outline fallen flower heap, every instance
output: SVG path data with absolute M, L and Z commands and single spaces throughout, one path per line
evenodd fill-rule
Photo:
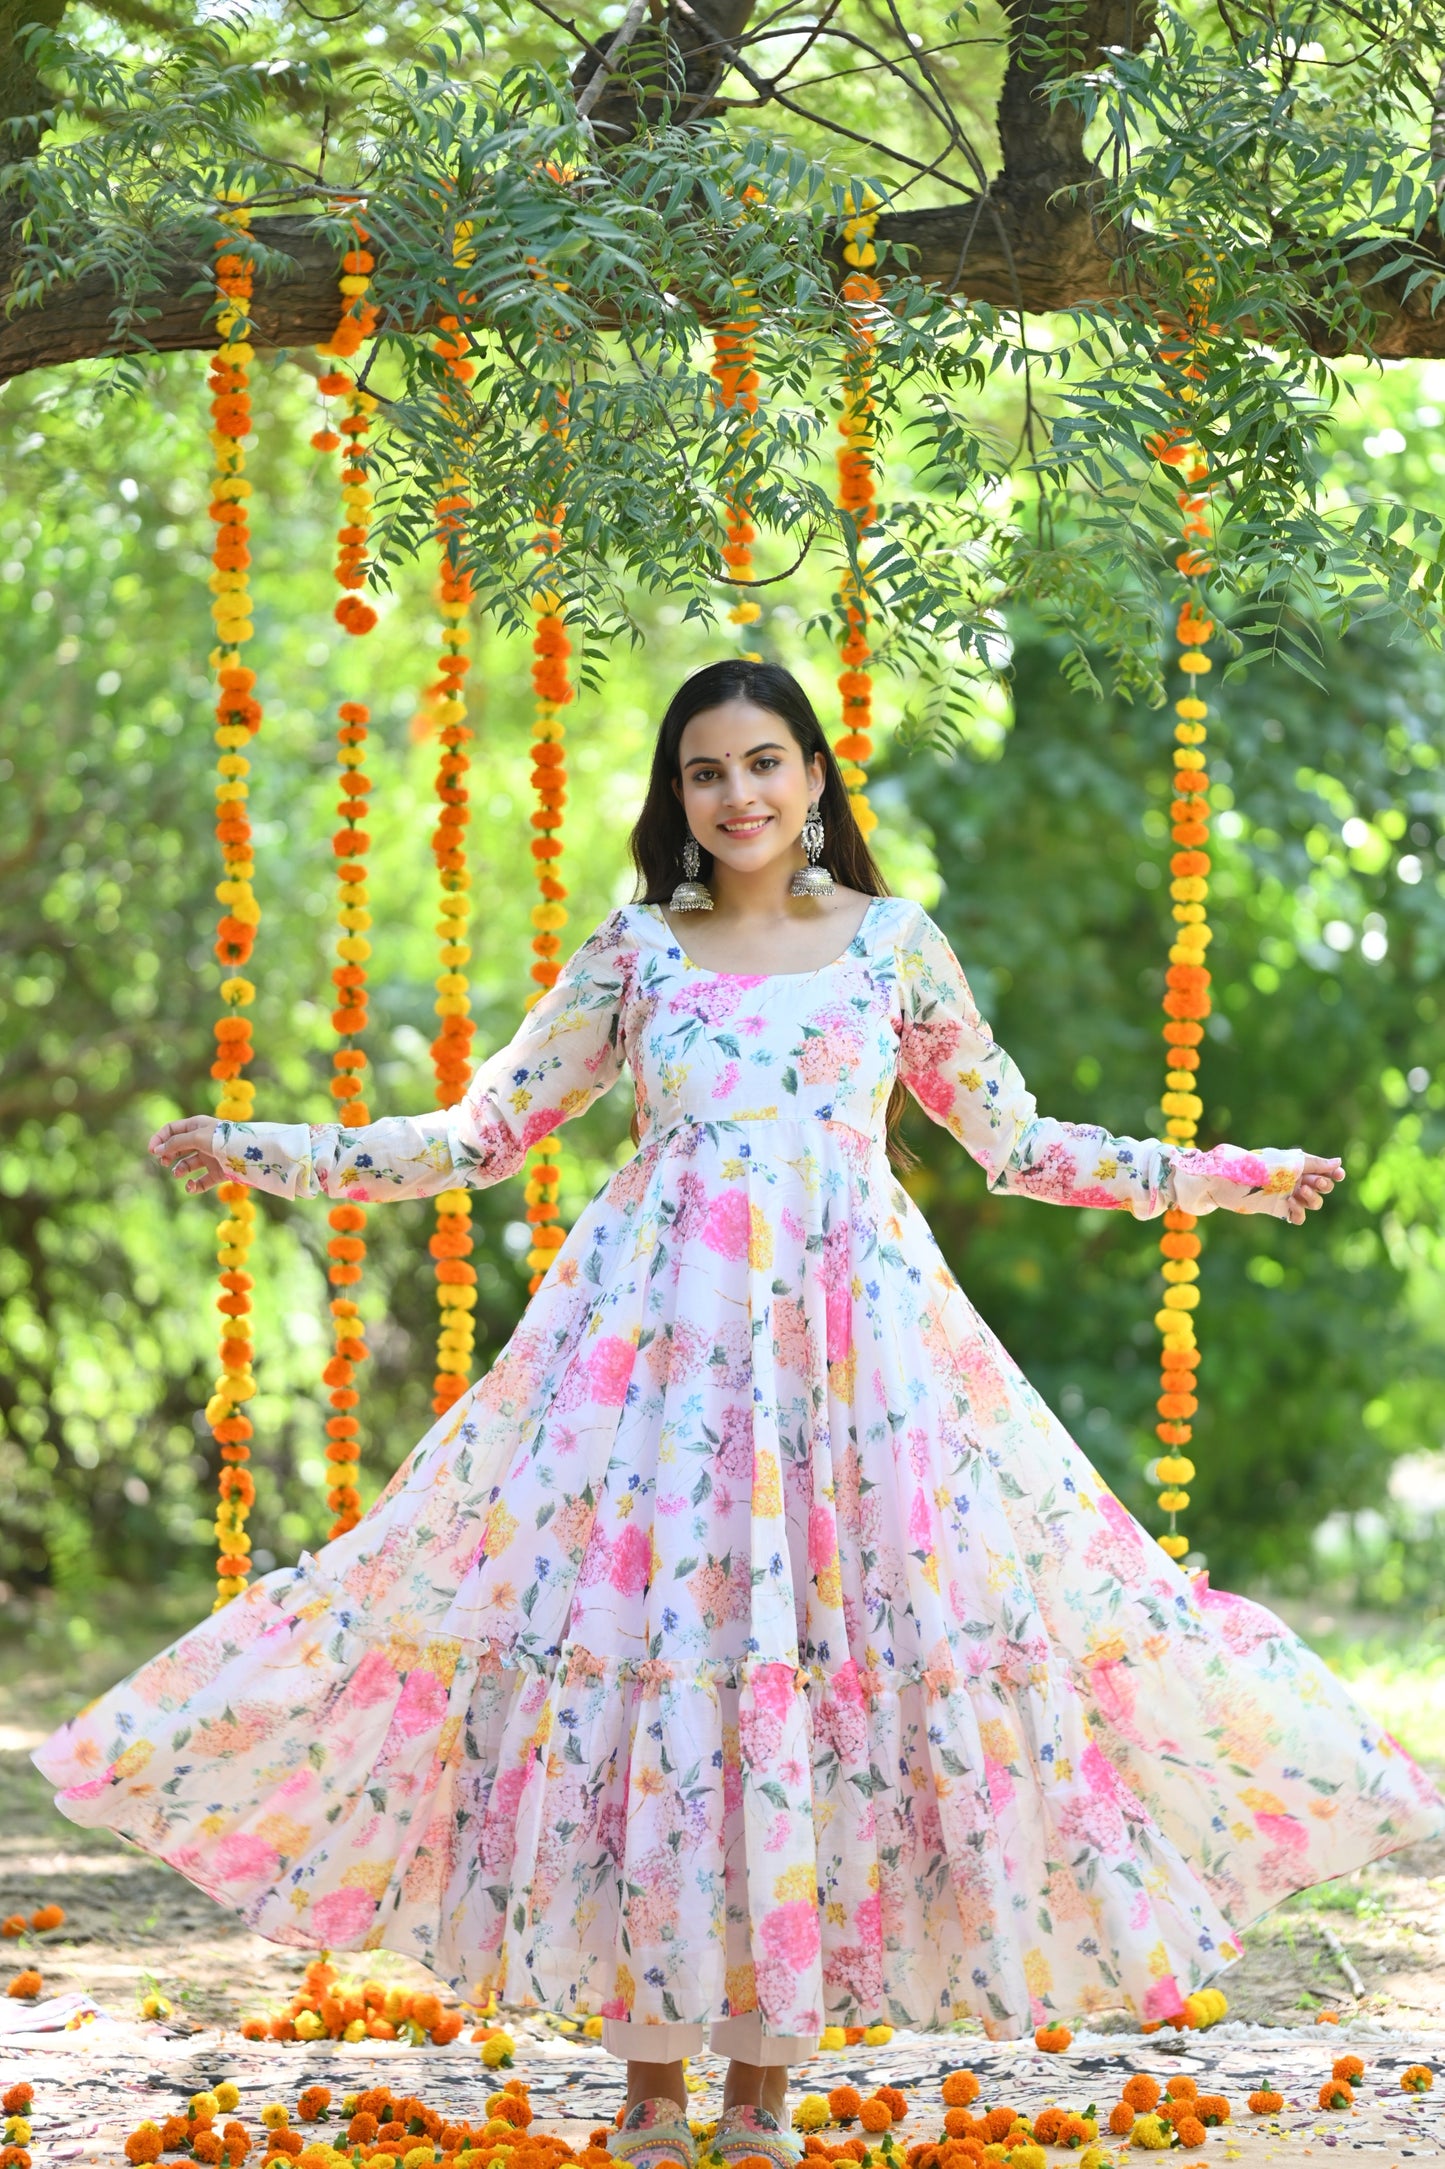
M 563 2163 L 606 2169 L 608 2135 L 623 2119 L 594 2128 L 581 2148 L 536 2127 L 527 2081 L 513 2076 L 487 2098 L 484 2122 L 448 2117 L 419 2098 L 383 2084 L 346 2094 L 335 2109 L 331 2088 L 313 2083 L 300 2090 L 293 2111 L 279 2100 L 262 2109 L 254 2130 L 238 2119 L 239 2089 L 229 2080 L 191 2097 L 185 2112 L 140 2123 L 126 2138 L 124 2152 L 133 2169 L 178 2155 L 222 2169 L 240 2169 L 254 2154 L 259 2169 L 556 2169 Z M 1052 2103 L 1029 2116 L 1010 2105 L 983 2103 L 980 2077 L 966 2068 L 948 2074 L 941 2084 L 942 2128 L 937 2137 L 902 2146 L 893 2131 L 910 2117 L 910 2101 L 895 2087 L 881 2083 L 868 2096 L 849 2083 L 800 2099 L 791 2119 L 803 2136 L 803 2169 L 825 2162 L 886 2169 L 1047 2169 L 1045 2147 L 1075 2155 L 1080 2169 L 1118 2169 L 1119 2156 L 1098 2139 L 1102 2120 L 1115 2143 L 1142 2152 L 1202 2149 L 1210 2130 L 1231 2123 L 1231 2103 L 1185 2074 L 1131 2076 L 1109 2114 Z M 356 1992 L 337 1982 L 334 1968 L 320 1961 L 310 1972 L 331 1975 L 313 1992 L 337 2007 L 326 2023 L 339 2019 L 351 1995 L 408 2005 L 416 2025 L 440 1999 L 366 1984 Z M 27 2151 L 32 2088 L 19 2085 L 4 2096 L 8 2138 L 0 2169 L 31 2169 Z M 1348 2108 L 1366 2067 L 1358 2056 L 1342 2056 L 1320 2091 L 1323 2106 Z M 474 2033 L 486 2065 L 511 2060 L 512 2038 L 499 2028 L 483 2026 Z M 1262 2083 L 1247 2099 L 1255 2118 L 1278 2116 L 1286 2102 L 1279 2090 Z M 717 2169 L 710 2147 L 717 2123 L 693 2122 L 700 2169 Z M 1424 2094 L 1434 2086 L 1431 2068 L 1415 2064 L 1401 2076 L 1405 2091 Z M 308 2038 L 269 2032 L 267 2038 Z
M 488 2099 L 485 2123 L 448 2119 L 418 2098 L 381 2086 L 345 2095 L 333 2120 L 331 2088 L 309 2085 L 297 2097 L 294 2114 L 280 2101 L 263 2108 L 256 2133 L 235 2117 L 240 2092 L 229 2080 L 191 2098 L 186 2113 L 140 2123 L 127 2137 L 123 2152 L 133 2169 L 180 2154 L 221 2169 L 237 2169 L 255 2151 L 263 2169 L 363 2169 L 525 2169 L 552 2169 L 563 2160 L 601 2169 L 610 2162 L 599 2132 L 579 2151 L 560 2138 L 532 2130 L 533 2114 L 524 2080 L 510 2080 Z
M 245 2039 L 307 2042 L 325 2039 L 355 2042 L 366 2039 L 446 2046 L 457 2039 L 465 2024 L 461 2012 L 445 2009 L 436 1993 L 407 1991 L 372 1979 L 343 1983 L 336 1967 L 323 1959 L 308 1964 L 301 1987 L 287 2005 L 264 2016 L 252 2015 L 244 2019 L 240 2029 Z

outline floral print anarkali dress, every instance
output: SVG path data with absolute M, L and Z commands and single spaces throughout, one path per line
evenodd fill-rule
M 1181 1572 L 1124 1509 L 970 1304 L 884 1155 L 884 1113 L 896 1075 L 984 1168 L 992 1190 L 1082 1207 L 1283 1212 L 1300 1153 L 1189 1150 L 1044 1118 L 990 1033 L 942 932 L 916 903 L 880 897 L 837 962 L 809 973 L 738 977 L 693 966 L 655 905 L 613 911 L 452 1111 L 358 1128 L 222 1124 L 221 1156 L 248 1183 L 283 1194 L 402 1199 L 508 1176 L 530 1146 L 632 1069 L 642 1143 L 581 1214 L 496 1364 L 418 1444 L 354 1531 L 264 1577 L 56 1734 L 35 1757 L 75 1821 L 115 1827 L 282 1944 L 413 1952 L 457 1985 L 494 1984 L 507 2001 L 648 2022 L 759 2014 L 769 2035 L 882 2018 L 929 2029 L 974 2012 L 997 2038 L 1109 2006 L 1157 2020 L 1238 1956 L 1240 1929 L 1291 1892 L 1445 1828 L 1445 1802 L 1316 1657 L 1270 1612 Z

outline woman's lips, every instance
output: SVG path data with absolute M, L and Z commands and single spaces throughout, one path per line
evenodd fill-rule
M 719 824 L 724 834 L 743 836 L 759 832 L 762 827 L 768 825 L 772 817 L 768 816 L 736 824 Z

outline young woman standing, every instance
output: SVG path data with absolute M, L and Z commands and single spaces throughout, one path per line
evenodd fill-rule
M 1268 1213 L 1301 1224 L 1344 1175 L 1340 1162 L 1295 1151 L 1194 1150 L 1042 1117 L 927 912 L 884 891 L 818 722 L 796 682 L 776 667 L 724 662 L 689 678 L 664 717 L 633 849 L 642 895 L 608 915 L 454 1109 L 352 1129 L 188 1119 L 158 1131 L 151 1150 L 195 1192 L 237 1177 L 275 1194 L 386 1200 L 493 1182 L 631 1069 L 638 1150 L 583 1211 L 494 1367 L 421 1439 L 356 1529 L 258 1582 L 62 1730 L 36 1755 L 71 1817 L 124 1831 L 280 1943 L 413 1952 L 456 1985 L 491 1984 L 508 2003 L 603 2015 L 603 2045 L 628 2063 L 627 2116 L 611 2148 L 640 2163 L 692 2162 L 681 2060 L 704 2042 L 732 2058 L 715 2152 L 793 2160 L 785 2078 L 829 2022 L 941 2027 L 974 2012 L 996 2038 L 1110 2007 L 1161 2020 L 1237 1957 L 1242 1928 L 1291 1893 L 1445 1828 L 1445 1801 L 1273 1614 L 1183 1573 L 1131 1518 L 972 1307 L 895 1173 L 905 1093 L 961 1143 L 1001 1194 L 1156 1216 L 1169 1207 Z

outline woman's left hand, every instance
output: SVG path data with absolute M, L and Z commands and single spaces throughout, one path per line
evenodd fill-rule
M 204 1192 L 231 1178 L 216 1159 L 213 1148 L 216 1119 L 208 1116 L 194 1116 L 165 1124 L 149 1140 L 148 1150 L 168 1171 L 185 1180 L 185 1188 L 192 1193 Z
M 1306 1155 L 1299 1178 L 1287 1201 L 1286 1216 L 1292 1224 L 1302 1224 L 1308 1211 L 1317 1210 L 1338 1181 L 1343 1181 L 1345 1172 L 1340 1159 L 1324 1159 Z

